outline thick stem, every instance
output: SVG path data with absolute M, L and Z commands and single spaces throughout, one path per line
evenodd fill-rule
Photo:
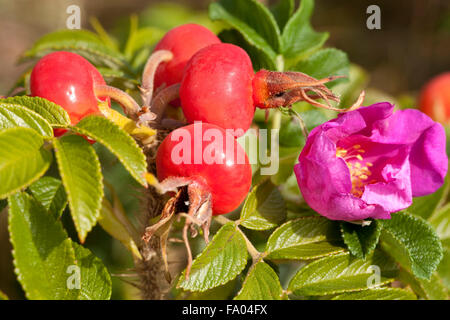
M 130 95 L 123 91 L 114 87 L 106 85 L 96 85 L 94 88 L 95 95 L 98 97 L 108 97 L 119 103 L 122 107 L 127 115 L 135 117 L 140 110 L 140 106 L 136 102 Z
M 146 228 L 143 239 L 147 244 L 156 233 L 163 234 L 165 238 L 163 242 L 165 246 L 169 229 L 174 215 L 182 216 L 186 219 L 182 234 L 183 241 L 185 244 L 188 257 L 188 262 L 185 274 L 186 279 L 188 278 L 193 259 L 188 239 L 188 230 L 191 229 L 191 236 L 195 237 L 197 233 L 195 226 L 202 228 L 206 245 L 209 241 L 209 229 L 212 216 L 212 205 L 211 194 L 202 184 L 195 180 L 181 177 L 169 177 L 159 184 L 162 192 L 172 192 L 176 190 L 177 194 L 169 200 L 166 204 L 159 222 L 151 226 Z M 164 226 L 166 232 L 162 233 L 161 230 Z M 165 247 L 162 247 L 162 252 L 165 253 Z
M 151 55 L 147 61 L 146 65 L 145 65 L 142 77 L 141 95 L 144 106 L 149 106 L 152 100 L 153 93 L 154 87 L 154 77 L 159 64 L 170 61 L 173 57 L 172 51 L 164 50 L 158 50 Z

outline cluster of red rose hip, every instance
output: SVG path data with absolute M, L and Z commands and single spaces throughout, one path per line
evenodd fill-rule
M 194 158 L 200 142 L 200 155 L 211 146 L 212 141 L 195 141 L 197 131 L 203 139 L 205 132 L 211 129 L 221 133 L 223 141 L 233 140 L 244 134 L 251 125 L 256 107 L 266 109 L 290 105 L 297 101 L 306 101 L 313 105 L 341 111 L 332 107 L 329 100 L 340 101 L 324 84 L 337 78 L 333 76 L 319 80 L 299 72 L 279 72 L 263 70 L 254 73 L 251 60 L 246 52 L 238 46 L 224 43 L 208 29 L 194 24 L 186 24 L 170 30 L 156 46 L 144 69 L 141 88 L 142 94 L 142 106 L 138 105 L 133 98 L 119 89 L 107 86 L 99 71 L 86 60 L 77 54 L 61 51 L 46 55 L 35 65 L 30 78 L 31 95 L 45 98 L 63 107 L 69 115 L 73 125 L 88 115 L 100 114 L 99 101 L 109 103 L 109 99 L 115 100 L 124 107 L 125 113 L 139 125 L 160 127 L 164 113 L 165 105 L 177 103 L 181 105 L 185 120 L 188 124 L 173 131 L 167 136 L 158 148 L 156 160 L 158 178 L 161 182 L 161 188 L 166 191 L 176 191 L 176 195 L 166 205 L 167 212 L 163 212 L 161 221 L 147 229 L 143 240 L 148 240 L 159 226 L 167 222 L 177 206 L 175 202 L 179 200 L 184 203 L 187 195 L 189 201 L 183 235 L 192 261 L 186 235 L 189 225 L 194 224 L 203 228 L 206 241 L 212 215 L 226 214 L 237 208 L 245 198 L 251 186 L 252 174 L 248 159 L 243 148 L 234 142 L 231 153 L 221 150 L 214 150 L 224 160 L 216 163 L 197 162 Z M 190 138 L 190 163 L 177 163 L 172 156 L 179 142 L 176 137 L 183 136 L 178 130 L 185 130 Z M 357 102 L 346 111 L 360 107 L 364 96 L 363 92 Z M 55 136 L 65 134 L 67 130 L 55 129 Z M 237 162 L 243 153 L 245 161 Z M 322 99 L 326 104 L 319 103 L 315 99 Z M 180 196 L 182 190 L 186 195 Z
M 169 31 L 156 46 L 153 54 L 150 58 L 143 76 L 144 100 L 149 97 L 142 108 L 137 105 L 132 98 L 119 90 L 108 86 L 97 69 L 86 60 L 77 54 L 61 51 L 48 54 L 38 62 L 31 73 L 30 86 L 32 95 L 45 98 L 62 106 L 69 114 L 72 124 L 91 114 L 99 114 L 98 100 L 109 101 L 110 98 L 117 100 L 129 110 L 142 114 L 147 106 L 152 112 L 152 105 L 157 105 L 161 95 L 156 94 L 175 88 L 186 122 L 192 124 L 182 128 L 193 134 L 197 122 L 202 122 L 201 129 L 202 133 L 212 128 L 223 131 L 224 138 L 229 133 L 224 130 L 233 130 L 234 137 L 240 136 L 251 126 L 256 106 L 263 109 L 289 105 L 296 101 L 302 100 L 321 106 L 315 99 L 334 100 L 338 98 L 323 84 L 336 78 L 334 77 L 318 80 L 301 73 L 258 71 L 255 75 L 249 55 L 238 46 L 222 43 L 216 35 L 204 27 L 194 24 L 185 24 Z M 251 166 L 247 163 L 237 163 L 224 152 L 222 163 L 208 164 L 174 164 L 171 155 L 176 143 L 172 140 L 173 131 L 163 142 L 158 151 L 157 160 L 157 177 L 162 181 L 172 177 L 185 178 L 176 182 L 170 181 L 169 186 L 199 184 L 211 197 L 213 214 L 223 214 L 234 210 L 244 199 L 251 185 Z M 67 131 L 63 129 L 55 129 L 55 135 L 62 135 Z M 234 155 L 244 151 L 237 143 Z M 202 143 L 202 151 L 208 147 L 209 143 Z M 314 95 L 306 94 L 309 89 Z M 157 96 L 152 99 L 153 92 Z M 192 141 L 192 149 L 196 142 Z
M 212 128 L 222 131 L 224 138 L 231 134 L 235 138 L 245 133 L 251 125 L 256 107 L 269 108 L 290 104 L 296 100 L 309 99 L 303 96 L 305 87 L 316 92 L 320 97 L 333 99 L 336 97 L 322 84 L 333 79 L 332 77 L 319 81 L 301 73 L 285 73 L 262 70 L 255 74 L 248 54 L 241 48 L 232 44 L 222 43 L 216 35 L 204 27 L 194 24 L 186 24 L 170 30 L 158 43 L 144 70 L 141 89 L 143 93 L 143 107 L 139 107 L 130 96 L 116 88 L 107 86 L 99 71 L 84 58 L 74 53 L 62 51 L 54 52 L 43 57 L 34 67 L 30 79 L 31 96 L 43 97 L 63 107 L 69 115 L 73 125 L 86 116 L 101 113 L 98 106 L 99 100 L 110 102 L 110 98 L 119 102 L 125 110 L 134 114 L 136 120 L 145 119 L 144 115 L 161 114 L 160 101 L 164 93 L 176 91 L 186 122 L 191 124 L 179 129 L 190 131 L 193 139 L 196 126 L 200 126 L 202 133 Z M 157 154 L 157 174 L 159 179 L 172 188 L 186 185 L 198 191 L 192 193 L 205 195 L 193 212 L 201 207 L 206 200 L 209 204 L 203 216 L 227 213 L 237 208 L 249 191 L 251 184 L 251 168 L 245 155 L 245 163 L 237 163 L 235 155 L 245 152 L 237 142 L 232 157 L 224 151 L 222 163 L 205 164 L 191 163 L 175 164 L 172 160 L 172 151 L 176 144 L 172 138 L 176 129 L 162 142 Z M 56 137 L 67 132 L 63 129 L 55 129 Z M 202 152 L 210 145 L 202 142 Z M 198 141 L 191 141 L 192 149 Z M 155 120 L 151 115 L 146 119 Z

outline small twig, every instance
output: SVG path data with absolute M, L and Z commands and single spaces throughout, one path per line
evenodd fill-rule
M 299 113 L 291 108 L 289 111 L 293 117 L 295 119 L 298 121 L 305 139 L 308 137 L 309 133 L 305 123 L 303 119 Z
M 349 223 L 357 225 L 363 226 L 363 227 L 371 225 L 372 221 L 373 220 L 354 220 L 352 221 L 346 221 Z
M 130 95 L 123 91 L 114 87 L 106 85 L 97 85 L 94 87 L 94 91 L 97 97 L 109 97 L 117 102 L 121 105 L 127 115 L 128 114 L 134 116 L 140 111 L 140 106 L 136 102 Z
M 16 87 L 15 89 L 10 92 L 7 96 L 8 97 L 12 97 L 24 91 L 25 91 L 27 90 L 23 87 Z
M 189 244 L 188 235 L 188 230 L 189 224 L 186 223 L 184 227 L 183 228 L 182 237 L 186 247 L 188 263 L 187 264 L 185 274 L 185 279 L 187 280 L 189 277 L 189 275 L 192 264 L 193 259 L 191 249 Z
M 132 274 L 120 273 L 119 274 L 111 273 L 111 276 L 116 277 L 123 278 L 121 277 L 133 278 L 137 278 L 139 275 L 136 273 Z
M 217 216 L 216 217 L 215 215 L 214 220 L 217 222 L 222 225 L 224 225 L 230 222 L 235 222 L 223 216 L 219 215 Z
M 257 250 L 248 238 L 241 229 L 237 226 L 236 227 L 237 229 L 241 234 L 244 238 L 246 243 L 247 249 L 249 253 L 252 258 L 252 263 L 255 264 L 260 261 L 263 257 L 264 255 Z
M 151 102 L 151 110 L 156 116 L 156 122 L 160 122 L 163 115 L 166 109 L 170 102 L 178 98 L 179 98 L 179 93 L 180 85 L 179 83 L 170 86 L 159 91 L 155 98 Z
M 145 65 L 142 77 L 141 95 L 144 106 L 149 106 L 152 100 L 154 87 L 154 78 L 156 71 L 158 67 L 162 62 L 166 62 L 170 61 L 173 57 L 172 51 L 164 50 L 158 50 L 151 55 L 147 61 L 146 65 Z
M 231 222 L 235 223 L 237 229 L 241 234 L 244 238 L 246 243 L 247 249 L 249 253 L 252 258 L 254 264 L 264 257 L 264 253 L 259 252 L 254 246 L 245 234 L 239 227 L 238 225 L 240 221 L 241 220 L 235 221 L 226 218 L 222 216 L 217 216 L 213 219 L 215 219 L 215 221 L 223 225 Z

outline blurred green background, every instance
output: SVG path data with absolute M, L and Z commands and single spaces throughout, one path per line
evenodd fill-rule
M 368 100 L 381 97 L 413 104 L 422 85 L 435 75 L 450 70 L 450 0 L 386 0 L 382 1 L 350 0 L 317 0 L 312 22 L 317 31 L 327 31 L 331 34 L 326 46 L 336 47 L 348 53 L 351 62 L 361 66 L 365 71 L 364 81 L 370 87 Z M 16 65 L 18 57 L 43 35 L 49 32 L 66 28 L 66 20 L 69 15 L 66 10 L 69 5 L 78 5 L 81 9 L 82 28 L 91 29 L 90 18 L 95 16 L 107 31 L 115 35 L 122 47 L 130 24 L 130 15 L 138 14 L 140 26 L 154 26 L 164 31 L 182 23 L 195 22 L 206 25 L 214 30 L 219 27 L 209 21 L 206 10 L 210 0 L 180 1 L 122 0 L 0 0 L 0 95 L 6 94 L 23 72 L 30 68 L 30 64 Z M 129 254 L 119 242 L 110 238 L 101 228 L 96 227 L 88 237 L 86 244 L 103 261 L 113 275 L 113 299 L 127 299 L 138 298 L 138 290 L 114 275 L 132 272 L 133 263 Z M 104 168 L 105 179 L 116 188 L 126 210 L 132 219 L 138 214 L 141 193 L 139 188 L 110 153 L 96 143 Z M 7 215 L 4 210 L 0 215 L 0 289 L 13 299 L 24 298 L 23 293 L 14 275 L 7 229 Z M 375 3 L 381 7 L 381 30 L 367 30 L 366 25 L 366 7 Z M 66 213 L 63 219 L 66 227 L 73 235 L 73 228 L 70 216 Z M 179 257 L 174 263 L 183 266 L 183 259 Z M 261 1 L 270 4 L 277 1 Z

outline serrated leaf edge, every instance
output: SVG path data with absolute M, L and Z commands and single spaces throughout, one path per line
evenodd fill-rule
M 92 229 L 95 226 L 100 215 L 101 205 L 104 194 L 103 185 L 103 177 L 99 160 L 97 155 L 94 149 L 89 144 L 89 152 L 95 157 L 96 161 L 96 168 L 95 173 L 99 179 L 101 186 L 99 189 L 99 193 L 102 195 L 99 198 L 97 207 L 94 212 L 95 222 L 85 232 L 81 232 L 78 220 L 75 218 L 73 214 L 71 215 L 75 224 L 77 231 L 78 236 L 81 242 L 83 243 L 87 235 Z M 68 201 L 71 212 L 75 211 L 72 205 L 72 195 L 66 191 Z M 64 177 L 67 174 L 61 171 L 63 170 L 59 170 L 62 180 L 61 178 L 65 190 L 68 190 L 67 184 L 65 181 Z M 55 148 L 55 154 L 58 164 L 58 168 L 61 161 L 61 154 L 62 153 L 58 152 L 56 145 Z M 56 141 L 57 139 L 53 140 Z
M 137 181 L 146 188 L 148 186 L 144 176 L 145 172 L 140 176 L 131 168 L 127 162 L 122 160 L 122 156 L 113 148 L 100 137 L 95 136 L 97 137 L 93 137 L 115 155 L 133 177 Z M 130 145 L 133 145 L 138 152 L 140 156 L 142 163 L 146 168 L 146 158 L 142 150 L 138 145 L 134 139 L 125 131 L 113 122 L 107 119 L 102 117 L 97 118 L 106 119 L 110 125 L 116 127 L 118 131 L 123 132 Z M 82 128 L 75 126 L 68 126 L 67 128 L 83 135 L 92 136 L 92 134 L 86 130 Z M 94 115 L 90 117 L 95 117 Z

